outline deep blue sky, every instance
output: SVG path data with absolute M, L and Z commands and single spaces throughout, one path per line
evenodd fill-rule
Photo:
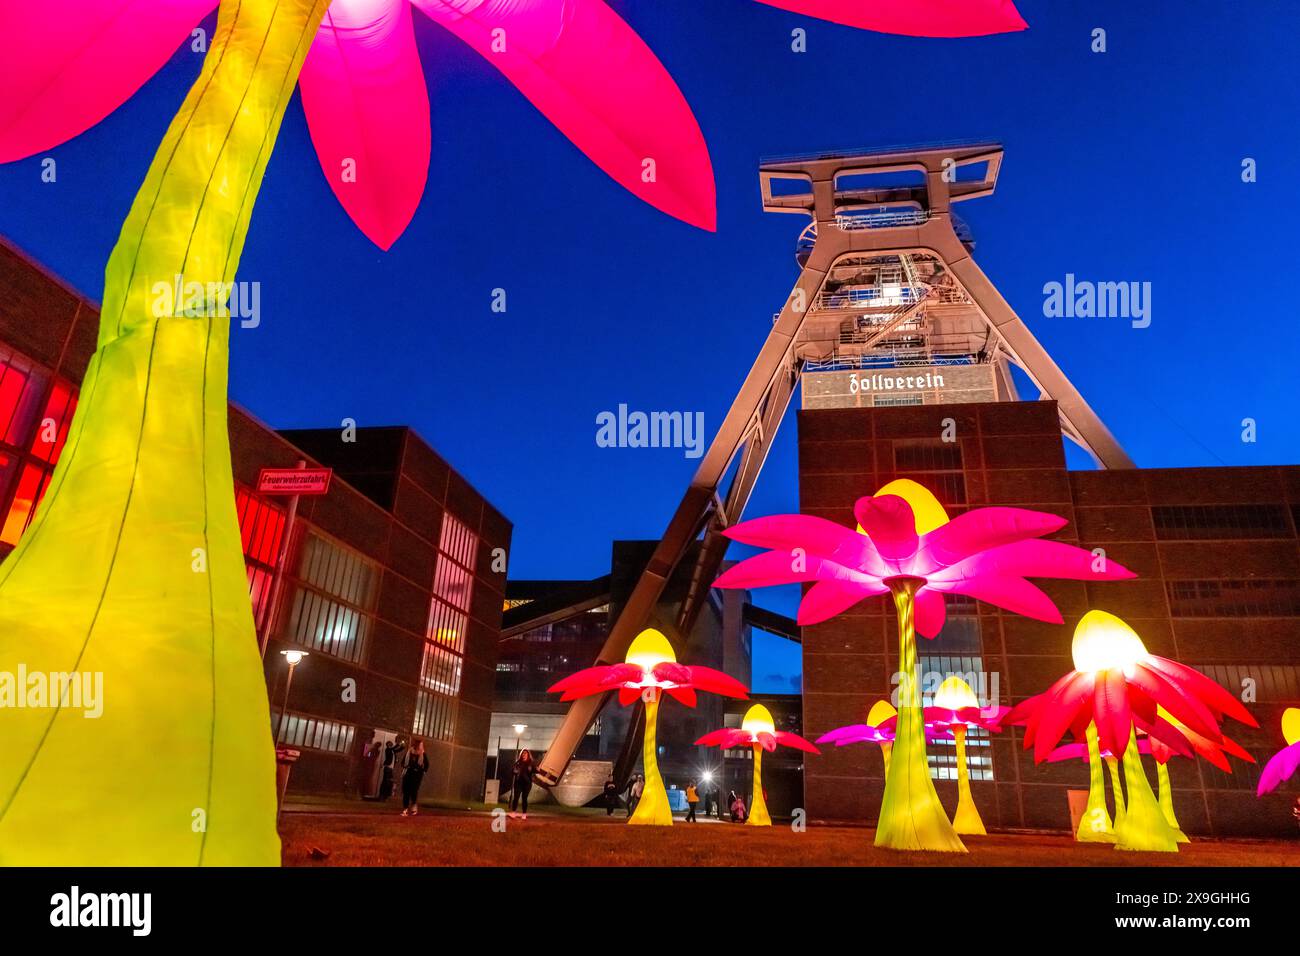
M 417 29 L 431 95 L 435 139 L 427 193 L 412 225 L 389 253 L 380 253 L 348 221 L 324 182 L 294 97 L 254 215 L 239 278 L 262 282 L 262 326 L 234 334 L 231 396 L 275 427 L 332 425 L 349 416 L 364 424 L 410 423 L 516 524 L 510 574 L 520 578 L 591 577 L 607 571 L 611 538 L 658 538 L 696 464 L 674 450 L 598 449 L 594 416 L 626 402 L 632 409 L 702 411 L 711 436 L 796 276 L 792 253 L 801 220 L 761 213 L 756 172 L 759 157 L 932 140 L 994 138 L 1008 150 L 996 195 L 961 207 L 979 242 L 976 259 L 1141 466 L 1280 463 L 1300 460 L 1293 380 L 1297 357 L 1292 247 L 1300 215 L 1295 50 L 1300 14 L 1293 1 L 1148 3 L 1020 0 L 1030 30 L 1019 35 L 952 41 L 911 39 L 854 31 L 742 0 L 614 0 L 615 7 L 657 53 L 689 100 L 710 146 L 718 190 L 718 233 L 696 231 L 633 199 L 586 159 L 487 63 L 417 13 Z M 100 297 L 104 263 L 153 152 L 200 63 L 186 47 L 136 97 L 98 126 L 57 150 L 58 183 L 41 184 L 38 158 L 0 167 L 0 231 L 88 295 Z M 1140 331 L 1119 320 L 1043 319 L 1042 285 L 1065 276 L 1153 283 L 1153 325 Z M 797 510 L 793 428 L 788 421 L 756 492 L 750 514 Z M 799 667 L 797 649 L 762 642 L 754 668 L 758 689 L 779 689 Z M 1108 53 L 1089 52 L 1092 28 L 1108 30 Z M 807 28 L 808 53 L 790 52 L 790 30 Z M 1242 157 L 1257 159 L 1259 182 L 1241 183 Z M 1259 421 L 1256 445 L 1239 440 L 1243 417 Z M 490 311 L 493 288 L 507 289 L 508 313 Z

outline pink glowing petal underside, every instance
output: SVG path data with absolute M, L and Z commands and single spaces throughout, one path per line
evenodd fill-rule
M 848 566 L 862 566 L 863 562 L 874 557 L 874 550 L 868 538 L 854 530 L 822 518 L 797 514 L 787 514 L 761 517 L 738 523 L 722 532 L 726 537 L 744 544 L 789 552 L 797 548 L 810 555 L 818 555 Z
M 1052 601 L 1041 589 L 1022 578 L 997 575 L 991 571 L 987 574 L 970 576 L 954 581 L 932 582 L 930 587 L 943 591 L 961 594 L 1027 617 L 1056 624 L 1064 623 L 1062 617 Z
M 1300 741 L 1281 750 L 1268 761 L 1262 770 L 1257 790 L 1257 797 L 1272 791 L 1283 782 L 1290 779 L 1300 767 Z
M 1077 759 L 1088 760 L 1087 746 L 1083 743 L 1072 743 L 1059 746 L 1052 750 L 1046 758 L 1046 762 L 1054 763 Z
M 1020 541 L 991 548 L 953 566 L 943 577 L 976 575 L 988 571 L 1013 577 L 1045 577 L 1076 580 L 1121 580 L 1135 578 L 1135 574 L 1115 561 L 1094 555 L 1091 551 L 1056 541 L 1034 539 Z
M 817 754 L 821 752 L 811 743 L 796 733 L 778 731 L 774 736 L 774 742 L 784 746 L 810 753 Z
M 878 728 L 863 724 L 856 724 L 833 729 L 817 738 L 817 743 L 834 743 L 837 747 L 860 742 L 868 742 L 879 743 L 892 739 L 892 736 L 887 736 Z
M 138 90 L 173 55 L 195 26 L 216 7 L 216 0 L 6 0 L 0 4 L 0 162 L 14 161 L 59 145 L 99 122 Z
M 429 98 L 414 36 L 413 19 L 408 0 L 336 0 L 326 14 L 302 70 L 299 83 L 309 130 L 325 177 L 336 197 L 362 232 L 381 249 L 388 250 L 410 222 L 423 194 L 428 172 L 430 149 Z
M 1145 662 L 1147 666 L 1158 671 L 1166 677 L 1185 687 L 1217 714 L 1228 716 L 1251 727 L 1259 727 L 1258 723 L 1235 696 L 1201 672 L 1169 659 L 1152 655 Z
M 921 545 L 924 563 L 936 568 L 951 566 L 984 551 L 1027 539 L 1036 538 L 1060 529 L 1067 523 L 1066 519 L 1051 514 L 1024 509 L 1003 507 L 984 507 L 962 514 L 926 535 Z
M 888 588 L 882 584 L 873 586 L 829 580 L 816 583 L 803 598 L 798 609 L 796 622 L 801 626 L 808 626 L 825 621 L 845 611 L 870 596 L 887 593 Z
M 884 33 L 921 37 L 941 37 L 946 38 L 980 36 L 1026 30 L 1027 26 L 1011 0 L 758 0 L 770 6 L 852 27 Z
M 1044 760 L 1058 743 L 1080 709 L 1087 706 L 1094 694 L 1094 676 L 1088 673 L 1072 671 L 1037 699 L 1039 703 L 1032 711 L 1029 720 L 1032 736 L 1026 733 L 1025 744 L 1033 744 L 1035 763 Z M 1003 722 L 1009 723 L 1018 711 L 1014 709 Z
M 892 565 L 896 573 L 902 573 L 917 553 L 920 541 L 916 531 L 915 520 L 911 507 L 903 497 L 893 495 L 860 498 L 854 505 L 854 514 L 857 521 L 887 564 Z
M 1097 672 L 1094 699 L 1094 719 L 1097 725 L 1100 747 L 1121 758 L 1127 748 L 1132 724 L 1132 712 L 1128 697 L 1127 684 L 1123 671 L 1118 669 Z
M 741 561 L 727 570 L 712 585 L 719 588 L 751 588 L 827 579 L 857 580 L 864 585 L 869 584 L 871 579 L 867 576 L 809 554 L 797 555 L 785 550 L 771 550 Z
M 711 232 L 716 226 L 715 185 L 707 146 L 692 111 L 669 74 L 637 34 L 602 0 L 484 0 L 480 4 L 461 0 L 412 0 L 418 8 L 476 50 L 495 67 L 601 169 L 635 195 L 668 214 Z M 644 160 L 654 160 L 654 182 L 643 182 Z
M 915 596 L 915 630 L 925 638 L 934 639 L 943 628 L 946 618 L 946 613 L 943 594 L 937 591 L 922 587 Z
M 1195 694 L 1187 691 L 1179 680 L 1139 661 L 1134 667 L 1129 680 L 1154 701 L 1196 733 L 1203 735 L 1216 742 L 1222 738 L 1213 715 Z
M 688 668 L 690 684 L 696 689 L 706 692 L 739 699 L 748 699 L 748 689 L 741 682 L 721 671 L 711 668 L 700 666 L 692 666 Z

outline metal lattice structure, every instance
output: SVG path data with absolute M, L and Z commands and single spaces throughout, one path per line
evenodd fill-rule
M 974 241 L 952 205 L 993 194 L 1004 153 L 999 144 L 974 143 L 806 157 L 762 163 L 760 179 L 764 211 L 805 216 L 810 221 L 795 245 L 801 273 L 659 543 L 600 652 L 599 663 L 621 661 L 631 641 L 653 615 L 669 578 L 689 553 L 693 562 L 689 586 L 676 614 L 676 634 L 689 634 L 730 543 L 720 532 L 740 519 L 797 385 L 815 372 L 848 372 L 987 366 L 993 401 L 1020 400 L 1010 369 L 1019 367 L 1043 398 L 1057 401 L 1063 434 L 1086 450 L 1104 469 L 1134 467 L 1122 448 L 970 256 Z M 540 766 L 537 779 L 547 786 L 558 782 L 577 745 L 606 701 L 594 696 L 575 702 Z

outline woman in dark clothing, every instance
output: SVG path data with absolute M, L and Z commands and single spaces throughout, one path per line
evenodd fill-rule
M 522 818 L 527 819 L 527 810 L 528 796 L 531 789 L 536 768 L 530 750 L 523 750 L 516 761 L 513 768 L 513 784 L 510 805 L 510 815 L 515 816 L 516 806 L 522 811 Z
M 403 811 L 402 816 L 413 816 L 418 814 L 418 794 L 423 777 L 430 767 L 423 741 L 417 741 L 402 763 L 405 769 L 402 781 Z

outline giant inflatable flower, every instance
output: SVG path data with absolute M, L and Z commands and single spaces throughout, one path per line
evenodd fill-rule
M 1291 778 L 1300 767 L 1300 708 L 1288 708 L 1283 714 L 1281 727 L 1286 746 L 1271 757 L 1262 771 L 1257 789 L 1257 796 L 1261 796 L 1274 790 L 1283 782 Z
M 1061 615 L 1047 595 L 1025 579 L 1034 576 L 1099 580 L 1130 578 L 1135 575 L 1116 563 L 1065 543 L 1037 540 L 1067 523 L 1058 516 L 1015 508 L 977 508 L 951 519 L 932 493 L 912 480 L 899 479 L 855 503 L 856 530 L 812 516 L 784 515 L 742 522 L 723 532 L 733 540 L 771 550 L 737 563 L 715 582 L 716 587 L 744 588 L 812 581 L 796 616 L 800 625 L 816 624 L 843 612 L 868 597 L 891 594 L 899 621 L 899 706 L 898 727 L 875 842 L 895 849 L 964 852 L 965 848 L 944 811 L 931 780 L 925 748 L 925 729 L 917 676 L 916 630 L 929 638 L 937 635 L 945 622 L 944 593 L 966 595 L 1027 616 L 1058 623 Z
M 659 702 L 664 693 L 692 708 L 696 705 L 696 689 L 744 700 L 749 694 L 744 685 L 722 672 L 702 666 L 688 666 L 678 663 L 670 643 L 660 631 L 648 627 L 631 642 L 623 663 L 585 668 L 557 682 L 547 692 L 561 694 L 562 702 L 617 691 L 620 704 L 625 706 L 642 698 L 646 707 L 643 752 L 645 789 L 628 823 L 636 825 L 672 825 L 672 813 L 657 762 L 656 731 Z
M 1002 723 L 1025 725 L 1024 747 L 1034 747 L 1035 763 L 1048 759 L 1068 729 L 1077 738 L 1085 738 L 1095 723 L 1099 751 L 1122 761 L 1127 794 L 1121 807 L 1117 795 L 1116 849 L 1175 852 L 1181 834 L 1153 793 L 1141 765 L 1138 737 L 1139 731 L 1151 737 L 1151 745 L 1189 756 L 1198 751 L 1190 738 L 1203 738 L 1202 748 L 1230 749 L 1219 727 L 1220 721 L 1227 716 L 1254 727 L 1259 725 L 1234 696 L 1198 671 L 1149 653 L 1138 635 L 1123 620 L 1104 611 L 1093 610 L 1084 615 L 1075 630 L 1072 647 L 1075 668 L 1045 692 L 1016 705 Z
M 331 189 L 360 229 L 381 248 L 388 249 L 408 225 L 423 194 L 430 157 L 429 97 L 417 49 L 412 6 L 468 44 L 498 70 L 600 168 L 630 192 L 668 214 L 710 231 L 716 225 L 714 184 L 707 145 L 687 103 L 665 68 L 639 37 L 603 0 L 333 0 L 314 37 L 300 79 L 303 106 L 316 152 Z M 56 146 L 99 122 L 142 86 L 216 6 L 216 0 L 44 0 L 0 4 L 0 162 L 13 161 Z
M 1011 0 L 759 0 L 767 5 L 845 25 L 879 32 L 924 37 L 968 37 L 1026 30 L 1027 26 Z
M 777 731 L 770 711 L 763 704 L 753 704 L 745 714 L 740 728 L 723 728 L 704 735 L 695 742 L 697 746 L 715 746 L 724 749 L 752 748 L 753 754 L 752 788 L 753 795 L 745 824 L 757 826 L 771 826 L 771 819 L 766 804 L 761 776 L 762 754 L 764 750 L 774 752 L 779 745 L 814 754 L 821 753 L 813 744 L 794 732 Z

